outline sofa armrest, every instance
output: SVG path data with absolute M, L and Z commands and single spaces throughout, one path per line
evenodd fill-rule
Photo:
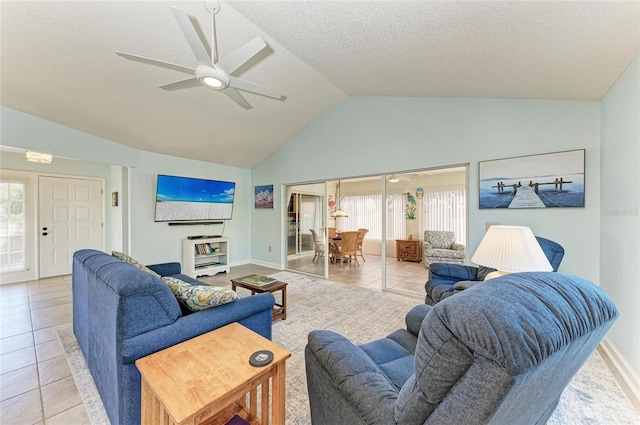
M 167 263 L 163 263 L 146 266 L 161 276 L 169 276 L 181 273 L 181 264 L 178 262 L 171 262 Z
M 465 250 L 465 246 L 461 244 L 459 244 L 454 242 L 451 246 L 451 249 L 454 250 L 459 251 L 463 251 Z
M 383 372 L 366 353 L 343 336 L 328 330 L 314 330 L 309 333 L 307 345 L 305 349 L 305 361 L 307 368 L 307 377 L 312 418 L 325 419 L 332 417 L 333 421 L 324 423 L 375 424 L 384 424 L 395 423 L 393 413 L 398 391 Z M 332 400 L 340 400 L 340 403 L 333 403 Z
M 430 266 L 430 277 L 434 276 L 451 279 L 460 280 L 477 280 L 478 269 L 476 267 L 457 264 L 443 263 L 432 263 Z
M 123 342 L 120 355 L 124 364 L 131 363 L 138 359 L 158 351 L 234 322 L 259 321 L 258 325 L 268 326 L 268 335 L 261 335 L 267 338 L 271 338 L 272 309 L 275 302 L 274 296 L 270 293 L 261 293 L 245 298 L 241 298 L 234 302 L 197 312 L 181 317 L 171 324 L 133 337 Z M 244 326 L 251 327 L 248 323 Z
M 409 332 L 417 337 L 421 327 L 423 320 L 426 316 L 431 310 L 432 306 L 425 304 L 421 304 L 414 307 L 409 311 L 405 317 L 405 322 L 407 326 L 407 329 Z
M 471 288 L 477 284 L 483 282 L 481 281 L 459 281 L 453 285 L 454 291 L 459 291 Z

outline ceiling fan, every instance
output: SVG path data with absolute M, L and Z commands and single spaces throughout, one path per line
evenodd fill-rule
M 415 175 L 411 174 L 396 174 L 388 176 L 388 181 L 392 183 L 396 183 L 402 181 L 411 181 L 411 178 Z
M 246 110 L 252 107 L 237 90 L 242 90 L 280 100 L 284 100 L 285 96 L 272 90 L 230 75 L 237 70 L 267 46 L 258 35 L 234 51 L 219 60 L 216 55 L 215 16 L 219 11 L 219 0 L 206 0 L 205 5 L 212 16 L 212 26 L 211 57 L 198 35 L 187 13 L 182 9 L 170 6 L 170 8 L 197 61 L 197 66 L 193 68 L 132 54 L 117 51 L 116 54 L 124 58 L 172 69 L 194 75 L 190 78 L 163 85 L 159 87 L 166 90 L 174 90 L 197 86 L 201 84 L 209 88 L 222 92 Z

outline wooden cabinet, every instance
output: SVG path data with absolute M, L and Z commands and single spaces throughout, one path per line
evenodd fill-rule
M 421 244 L 421 240 L 402 240 L 396 239 L 396 253 L 398 261 L 403 260 L 420 262 L 422 259 Z
M 229 260 L 229 238 L 204 238 L 200 239 L 183 239 L 183 261 L 182 265 L 183 273 L 195 279 L 196 277 L 205 275 L 212 276 L 221 272 L 230 273 Z

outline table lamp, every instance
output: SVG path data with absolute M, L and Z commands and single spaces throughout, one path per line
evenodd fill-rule
M 514 226 L 494 225 L 489 228 L 472 257 L 471 261 L 479 265 L 497 269 L 486 276 L 485 280 L 501 276 L 509 273 L 529 271 L 552 271 L 553 269 L 547 258 L 529 227 L 523 226 Z

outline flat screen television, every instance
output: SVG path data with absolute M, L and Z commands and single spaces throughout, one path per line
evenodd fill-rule
M 164 175 L 158 175 L 157 180 L 155 211 L 155 222 L 208 222 L 218 220 L 230 220 L 232 216 L 235 187 L 235 182 L 231 182 Z

